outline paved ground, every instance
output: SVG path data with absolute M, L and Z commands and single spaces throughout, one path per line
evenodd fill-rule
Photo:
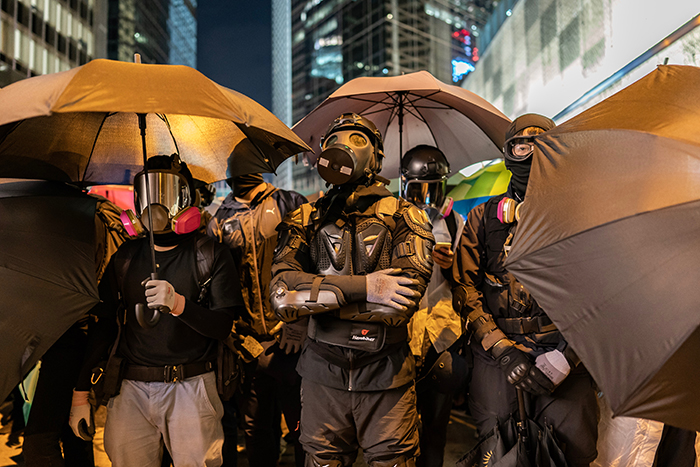
M 475 444 L 475 429 L 469 417 L 459 410 L 453 410 L 448 428 L 448 443 L 446 449 L 445 466 L 453 466 L 457 460 Z M 11 425 L 0 426 L 0 467 L 24 466 L 21 454 L 21 446 L 22 438 L 20 437 L 16 445 L 8 446 L 9 436 Z M 104 406 L 96 415 L 95 457 L 97 467 L 111 467 L 111 463 L 104 452 L 102 442 L 102 428 L 104 421 Z M 282 453 L 279 464 L 280 467 L 292 467 L 294 460 L 291 447 Z M 240 443 L 239 448 L 240 455 L 239 460 L 239 467 L 248 467 L 244 446 Z M 367 465 L 359 459 L 354 467 L 359 467 Z M 239 435 L 239 440 L 242 440 L 242 435 Z

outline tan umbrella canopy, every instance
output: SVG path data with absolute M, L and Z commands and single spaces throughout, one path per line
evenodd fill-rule
M 400 158 L 407 150 L 420 144 L 436 146 L 442 150 L 453 168 L 459 168 L 484 160 L 501 157 L 506 130 L 511 121 L 486 100 L 465 89 L 443 83 L 426 71 L 422 71 L 394 77 L 363 77 L 354 79 L 342 86 L 292 128 L 317 153 L 309 157 L 313 164 L 320 149 L 320 139 L 332 121 L 342 113 L 353 112 L 368 118 L 377 126 L 383 136 L 385 157 L 381 175 L 387 178 L 399 178 Z
M 310 149 L 288 127 L 261 105 L 242 94 L 219 85 L 194 69 L 184 66 L 139 64 L 105 60 L 94 60 L 83 66 L 63 72 L 30 78 L 0 89 L 0 178 L 32 178 L 78 182 L 84 185 L 114 183 L 128 184 L 143 166 L 141 138 L 137 114 L 146 114 L 146 144 L 148 155 L 179 153 L 182 160 L 188 164 L 195 178 L 208 182 L 250 172 L 272 172 L 287 157 Z
M 536 150 L 521 220 L 505 267 L 525 284 L 567 339 L 609 399 L 614 414 L 652 419 L 695 431 L 700 429 L 700 373 L 697 369 L 700 353 L 700 118 L 700 68 L 687 66 L 660 66 L 655 71 L 597 105 L 536 139 Z

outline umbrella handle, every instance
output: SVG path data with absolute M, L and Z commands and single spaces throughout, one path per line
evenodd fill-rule
M 142 328 L 149 329 L 155 326 L 159 321 L 162 313 L 169 313 L 171 310 L 164 306 L 162 306 L 157 309 L 151 309 L 142 303 L 135 304 L 135 313 L 137 321 Z M 151 280 L 158 280 L 158 273 L 151 273 Z
M 527 419 L 527 415 L 525 405 L 525 399 L 523 391 L 521 388 L 516 388 L 517 397 L 518 399 L 518 403 L 519 421 L 524 423 Z

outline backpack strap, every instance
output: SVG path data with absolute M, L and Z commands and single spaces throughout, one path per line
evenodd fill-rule
M 200 291 L 197 301 L 198 304 L 203 304 L 207 298 L 210 284 L 213 276 L 213 268 L 215 257 L 215 242 L 213 238 L 203 235 L 198 238 L 195 245 L 196 255 L 196 261 Z

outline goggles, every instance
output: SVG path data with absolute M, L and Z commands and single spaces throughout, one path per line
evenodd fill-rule
M 435 180 L 410 180 L 405 183 L 404 192 L 404 199 L 419 207 L 433 207 L 437 209 L 441 208 L 445 200 L 446 184 L 446 178 Z
M 534 140 L 535 135 L 529 136 L 522 136 L 514 136 L 506 141 L 504 147 L 505 148 L 504 153 L 505 158 L 515 162 L 523 161 L 531 157 L 535 147 Z
M 148 178 L 150 193 L 150 200 L 153 205 L 160 205 L 168 211 L 171 217 L 175 216 L 182 210 L 192 205 L 192 197 L 189 186 L 186 179 L 181 175 L 171 172 L 160 172 L 153 170 L 148 172 Z M 146 182 L 145 174 L 141 173 L 134 178 L 135 206 L 137 213 L 142 214 L 147 207 Z

